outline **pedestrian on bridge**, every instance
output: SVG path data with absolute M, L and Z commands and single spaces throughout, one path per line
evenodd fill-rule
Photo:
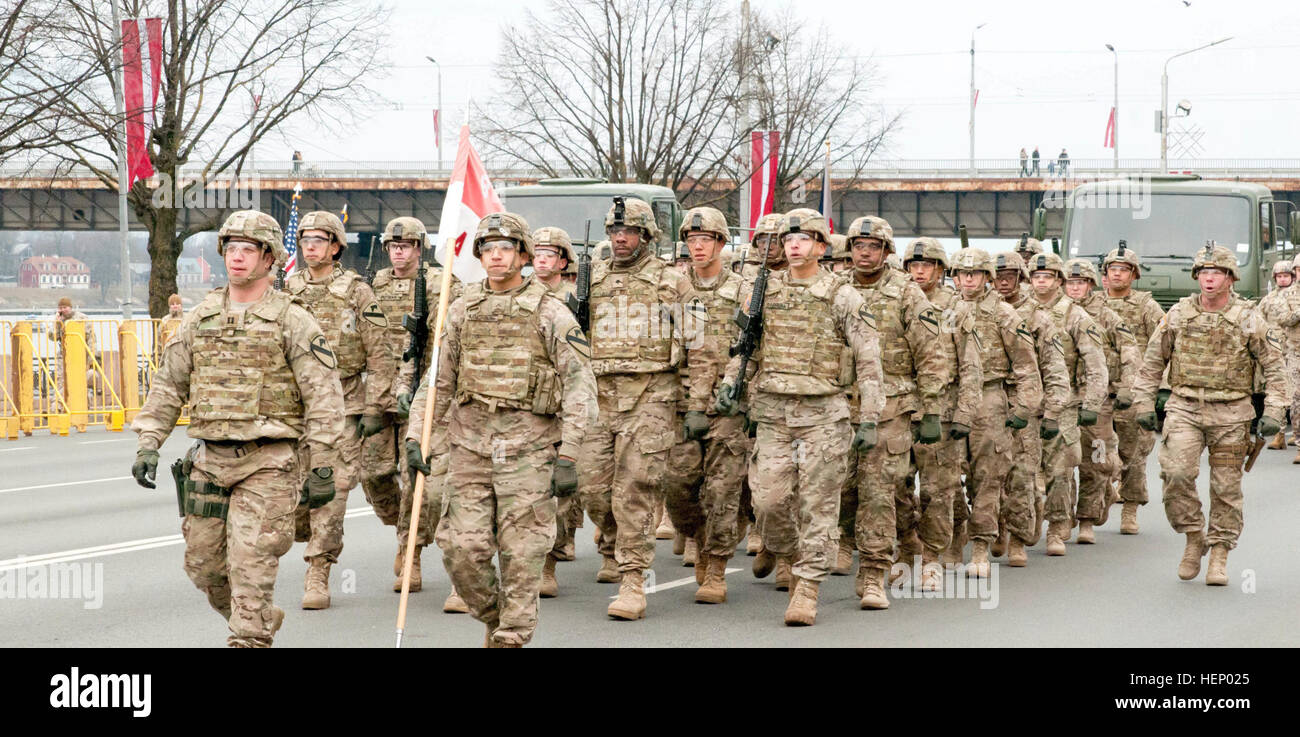
M 1064 147 L 1058 157 L 1058 168 L 1060 176 L 1063 177 L 1067 176 L 1070 162 L 1068 154 Z
M 1021 167 L 1019 176 L 1024 177 L 1029 176 L 1028 157 L 1026 150 L 1022 147 L 1019 154 Z
M 1032 175 L 1036 176 L 1040 175 L 1040 170 L 1039 166 L 1040 162 L 1040 154 L 1037 145 L 1032 152 Z

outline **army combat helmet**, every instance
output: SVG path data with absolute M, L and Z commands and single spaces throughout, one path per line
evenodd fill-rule
M 408 216 L 403 216 L 392 219 L 388 222 L 381 236 L 381 244 L 385 246 L 393 240 L 408 240 L 415 241 L 418 247 L 422 248 L 426 245 L 427 231 L 423 222 L 416 218 Z
M 1014 251 L 1026 260 L 1031 256 L 1044 253 L 1044 249 L 1040 239 L 1032 238 L 1027 232 L 1022 234 Z
M 810 208 L 798 208 L 785 213 L 778 229 L 778 235 L 783 236 L 790 233 L 803 232 L 812 236 L 828 246 L 831 244 L 831 236 L 828 223 L 825 217 L 818 211 Z
M 908 262 L 916 260 L 931 261 L 936 263 L 946 270 L 949 264 L 946 250 L 937 239 L 930 237 L 922 237 L 915 240 L 905 248 L 902 254 L 902 263 L 905 270 Z
M 981 271 L 988 275 L 990 281 L 996 277 L 993 259 L 984 249 L 969 247 L 958 250 L 953 259 L 951 268 L 954 273 L 966 271 Z
M 653 211 L 649 204 L 642 200 L 633 197 L 613 197 L 614 201 L 606 215 L 605 220 L 606 233 L 611 228 L 617 226 L 638 227 L 643 233 L 643 242 L 653 241 L 658 235 L 659 231 Z
M 1140 277 L 1140 259 L 1136 251 L 1127 247 L 1126 240 L 1120 240 L 1117 248 L 1112 250 L 1108 253 L 1103 261 L 1102 270 L 1107 269 L 1111 264 L 1116 263 L 1123 264 L 1129 266 L 1135 275 L 1135 280 Z
M 226 220 L 219 231 L 217 248 L 219 255 L 224 256 L 224 245 L 230 238 L 244 238 L 258 243 L 270 250 L 274 256 L 273 271 L 283 268 L 288 255 L 283 243 L 283 233 L 277 221 L 269 215 L 255 210 L 243 210 L 232 213 Z
M 313 211 L 305 214 L 300 221 L 296 235 L 300 240 L 303 233 L 308 230 L 322 230 L 328 232 L 334 241 L 340 245 L 339 250 L 333 254 L 333 260 L 338 261 L 347 247 L 347 236 L 341 219 L 332 212 L 324 211 Z
M 851 244 L 854 239 L 861 237 L 866 238 L 875 238 L 881 240 L 887 253 L 892 253 L 896 251 L 892 227 L 885 219 L 873 216 L 864 216 L 856 219 L 851 223 L 846 233 L 846 237 Z
M 712 207 L 696 207 L 686 212 L 678 232 L 678 240 L 685 242 L 688 235 L 693 232 L 701 232 L 714 235 L 718 239 L 725 241 L 730 237 L 726 219 L 722 212 Z
M 480 257 L 480 246 L 483 242 L 504 239 L 511 240 L 522 246 L 524 250 L 530 258 L 534 255 L 534 242 L 527 222 L 521 215 L 505 212 L 490 214 L 481 219 L 476 229 L 473 242 L 473 254 L 476 258 Z
M 838 261 L 843 260 L 847 260 L 851 258 L 851 250 L 848 244 L 849 240 L 848 236 L 841 234 L 831 234 L 831 247 L 828 258 Z
M 1054 272 L 1063 281 L 1066 277 L 1066 272 L 1065 265 L 1060 256 L 1054 253 L 1041 253 L 1033 256 L 1029 259 L 1026 266 L 1027 270 L 1030 275 L 1038 271 L 1045 271 Z
M 1016 271 L 1022 278 L 1027 281 L 1029 277 L 1029 272 L 1022 257 L 1017 252 L 1000 252 L 993 255 L 995 273 L 1006 270 Z
M 534 253 L 540 248 L 545 247 L 556 249 L 567 261 L 566 266 L 562 273 L 567 274 L 576 274 L 576 260 L 571 240 L 566 231 L 561 228 L 553 226 L 547 226 L 535 230 L 532 234 Z
M 770 213 L 760 217 L 755 225 L 750 244 L 745 255 L 745 263 L 757 264 L 762 262 L 764 253 L 764 245 L 758 242 L 760 238 L 776 238 L 783 216 L 779 213 Z M 772 244 L 774 255 L 781 252 L 781 247 L 779 241 Z
M 1094 264 L 1087 259 L 1072 259 L 1065 263 L 1064 268 L 1065 274 L 1067 279 L 1074 278 L 1087 279 L 1091 281 L 1094 287 L 1100 286 L 1100 277 Z
M 1197 252 L 1192 269 L 1194 279 L 1202 268 L 1216 268 L 1224 271 L 1230 275 L 1234 281 L 1240 279 L 1235 255 L 1227 248 L 1210 242 Z
M 1274 277 L 1279 274 L 1293 274 L 1295 266 L 1291 261 L 1282 260 L 1275 263 L 1272 268 L 1271 275 Z

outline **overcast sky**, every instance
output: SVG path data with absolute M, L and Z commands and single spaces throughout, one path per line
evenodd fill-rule
M 977 157 L 1016 157 L 1022 146 L 1054 158 L 1064 145 L 1075 160 L 1111 158 L 1102 142 L 1113 93 L 1113 56 L 1104 46 L 1111 42 L 1119 52 L 1120 153 L 1123 158 L 1158 158 L 1160 138 L 1154 129 L 1154 112 L 1159 107 L 1161 66 L 1170 55 L 1231 35 L 1229 42 L 1173 61 L 1170 65 L 1170 107 L 1185 98 L 1192 102 L 1192 117 L 1178 122 L 1203 131 L 1201 158 L 1300 158 L 1300 138 L 1293 133 L 1300 114 L 1300 81 L 1291 71 L 1300 52 L 1300 11 L 1288 0 L 1147 0 L 928 2 L 867 2 L 843 0 L 805 0 L 797 6 L 810 25 L 827 24 L 842 53 L 873 56 L 881 72 L 879 103 L 904 114 L 904 125 L 891 144 L 889 156 L 913 159 L 963 159 L 968 155 L 967 114 L 971 30 L 980 23 L 988 24 L 976 34 Z M 432 122 L 436 85 L 430 54 L 442 63 L 443 105 L 446 110 L 447 161 L 453 157 L 456 131 L 469 99 L 486 104 L 497 90 L 492 69 L 503 19 L 519 17 L 525 7 L 544 14 L 546 0 L 431 1 L 395 0 L 391 31 L 385 40 L 393 66 L 389 75 L 375 84 L 394 109 L 375 109 L 366 124 L 347 136 L 324 134 L 304 122 L 259 146 L 258 160 L 285 159 L 295 147 L 309 160 L 353 161 L 434 160 Z M 785 0 L 752 0 L 756 8 L 779 9 Z

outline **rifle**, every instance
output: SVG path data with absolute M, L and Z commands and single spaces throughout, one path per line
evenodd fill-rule
M 589 333 L 590 319 L 591 254 L 590 237 L 591 220 L 587 219 L 583 243 L 583 252 L 578 258 L 575 291 L 566 297 L 566 303 L 585 335 Z
M 764 305 L 770 272 L 768 258 L 772 243 L 778 236 L 774 234 L 767 241 L 750 297 L 748 314 L 741 307 L 736 310 L 734 321 L 741 329 L 740 335 L 728 351 L 730 356 L 740 356 L 740 363 L 736 381 L 732 388 L 731 399 L 737 402 L 745 395 L 748 365 L 761 340 L 764 320 Z M 798 232 L 798 223 L 796 218 L 792 223 L 790 232 Z
M 959 227 L 959 236 L 962 249 L 963 248 L 969 248 L 970 246 L 966 225 L 962 224 Z
M 1029 236 L 1028 232 L 1022 232 L 1016 251 L 1024 251 L 1027 246 L 1028 235 Z
M 1053 252 L 1060 256 L 1060 252 L 1061 254 L 1059 238 L 1053 236 L 1052 241 L 1052 248 Z
M 375 246 L 377 238 L 376 236 L 372 235 L 366 270 L 366 279 L 367 283 L 373 285 L 373 281 L 375 276 L 374 264 Z
M 415 280 L 414 311 L 403 316 L 403 326 L 410 334 L 410 342 L 402 357 L 403 361 L 414 360 L 415 376 L 412 383 L 412 390 L 419 386 L 423 370 L 424 355 L 428 337 L 428 306 L 426 272 L 424 258 L 425 249 L 421 247 Z

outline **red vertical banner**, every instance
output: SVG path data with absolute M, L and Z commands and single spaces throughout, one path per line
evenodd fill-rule
M 749 209 L 750 217 L 749 228 L 753 230 L 761 216 L 774 212 L 778 165 L 779 131 L 751 131 L 751 141 L 750 205 Z
M 434 108 L 433 115 L 433 122 L 436 148 L 441 154 L 441 149 L 440 110 Z
M 1103 146 L 1105 148 L 1115 148 L 1115 143 L 1114 137 L 1115 115 L 1116 112 L 1114 107 L 1112 107 L 1108 119 Z
M 160 86 L 162 62 L 162 29 L 161 18 L 149 18 L 145 20 L 146 26 L 148 53 L 150 64 L 152 95 L 152 107 L 156 110 Z
M 123 79 L 127 139 L 126 156 L 128 172 L 127 188 L 140 179 L 146 179 L 154 174 L 147 150 L 144 116 L 142 64 L 138 22 L 134 20 L 123 20 L 121 24 L 122 31 Z

